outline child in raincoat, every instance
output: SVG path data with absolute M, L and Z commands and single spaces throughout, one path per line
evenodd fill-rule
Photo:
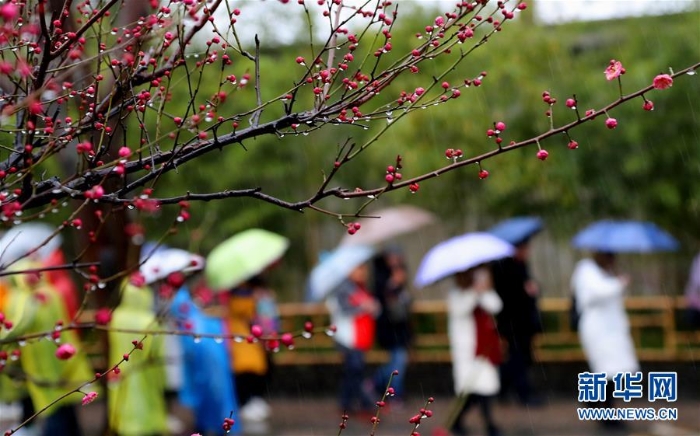
M 249 343 L 247 341 L 239 342 L 234 341 L 231 345 L 231 366 L 235 379 L 233 385 L 235 386 L 238 403 L 241 408 L 241 416 L 251 421 L 265 421 L 269 416 L 270 412 L 269 407 L 262 397 L 266 391 L 266 379 L 269 369 L 268 356 L 263 344 L 259 342 Z M 231 335 L 247 336 L 251 334 L 251 327 L 257 318 L 257 306 L 256 291 L 259 279 L 253 278 L 230 291 L 228 295 L 228 327 Z
M 109 334 L 110 351 L 109 356 L 109 364 L 114 365 L 134 348 L 132 341 L 142 341 L 143 347 L 132 352 L 128 361 L 121 364 L 118 373 L 111 371 L 108 376 L 108 418 L 110 430 L 121 436 L 151 436 L 168 434 L 167 411 L 164 394 L 165 388 L 165 366 L 162 336 L 137 334 L 120 332 L 111 330 Z M 139 273 L 123 283 L 120 305 L 114 310 L 109 328 L 116 329 L 161 330 L 153 312 L 154 298 L 151 289 L 144 285 Z
M 183 385 L 179 393 L 180 402 L 192 411 L 195 417 L 195 430 L 204 436 L 220 434 L 223 420 L 233 413 L 234 423 L 230 434 L 239 434 L 241 429 L 234 386 L 226 382 L 232 378 L 229 360 L 228 341 L 207 337 L 197 341 L 191 336 L 178 336 L 183 352 Z M 207 315 L 193 300 L 187 287 L 182 287 L 176 293 L 171 306 L 171 314 L 180 330 L 222 336 L 228 333 L 223 319 Z
M 5 367 L 12 368 L 11 361 L 0 365 L 0 403 L 14 403 L 19 401 L 26 397 L 26 389 L 23 383 L 10 377 L 9 371 L 3 371 Z M 9 293 L 11 292 L 7 280 L 0 280 L 0 315 L 4 319 L 10 320 L 7 314 L 11 310 L 15 316 L 22 311 L 10 309 L 10 304 L 15 305 L 23 306 L 25 302 L 16 301 L 18 297 Z M 11 352 L 14 347 L 0 345 L 0 360 L 8 361 Z M 9 335 L 10 329 L 3 328 L 0 322 L 0 339 L 6 339 Z M 11 322 L 14 324 L 19 320 L 13 315 Z M 25 294 L 24 299 L 26 300 L 29 296 Z M 17 328 L 16 325 L 12 328 Z
M 19 362 L 22 370 L 27 377 L 27 389 L 35 410 L 41 410 L 66 393 L 81 386 L 82 393 L 94 392 L 99 395 L 98 385 L 84 385 L 94 378 L 94 373 L 82 348 L 77 335 L 74 330 L 63 330 L 53 342 L 45 339 L 29 341 L 22 347 Z M 9 277 L 8 284 L 9 292 L 5 300 L 3 312 L 6 318 L 14 323 L 11 329 L 0 332 L 0 339 L 11 339 L 38 332 L 60 331 L 60 325 L 67 325 L 70 321 L 63 302 L 58 291 L 47 281 L 43 274 L 17 274 Z M 84 397 L 79 394 L 70 395 L 53 405 L 39 416 L 44 420 L 43 434 L 48 435 L 66 434 L 75 435 L 82 434 L 78 421 L 75 406 Z M 18 270 L 41 268 L 40 264 L 27 259 L 16 263 L 11 268 Z M 74 348 L 75 354 L 66 359 L 58 359 L 56 350 L 62 345 L 69 345 Z

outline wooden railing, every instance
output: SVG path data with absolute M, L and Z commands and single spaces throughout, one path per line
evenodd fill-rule
M 685 306 L 683 298 L 658 296 L 654 297 L 631 297 L 626 300 L 632 334 L 639 360 L 650 362 L 675 362 L 700 360 L 700 331 L 693 331 L 686 326 L 683 317 Z M 535 337 L 534 352 L 537 361 L 545 363 L 554 362 L 575 362 L 584 360 L 577 333 L 569 329 L 569 300 L 564 298 L 541 298 L 539 305 L 545 332 Z M 414 343 L 410 351 L 410 361 L 418 363 L 444 363 L 450 360 L 445 301 L 415 301 L 412 313 L 412 322 L 415 335 Z M 274 355 L 275 363 L 281 365 L 304 365 L 339 364 L 342 358 L 336 349 L 332 338 L 324 334 L 317 334 L 309 339 L 297 338 L 294 351 L 284 350 Z M 279 306 L 283 331 L 297 331 L 302 329 L 305 322 L 309 320 L 316 326 L 328 326 L 330 322 L 328 313 L 324 304 L 284 303 Z M 99 348 L 101 343 L 93 343 L 88 348 L 96 366 L 104 365 L 104 354 Z M 374 349 L 367 353 L 367 362 L 380 363 L 387 361 L 387 353 L 379 349 Z M 93 320 L 94 314 L 85 311 L 83 320 Z
M 683 316 L 686 305 L 681 297 L 631 297 L 626 300 L 632 334 L 640 361 L 688 361 L 700 359 L 700 332 L 691 330 L 684 326 Z M 539 302 L 545 332 L 536 337 L 534 345 L 536 359 L 541 362 L 572 362 L 584 360 L 577 333 L 569 329 L 569 312 L 570 300 L 563 298 L 544 298 Z M 446 331 L 447 324 L 445 301 L 416 301 L 413 308 L 413 325 L 415 333 L 415 343 L 411 350 L 411 362 L 433 363 L 450 361 L 448 337 Z M 340 363 L 340 355 L 335 350 L 332 338 L 319 334 L 308 340 L 299 339 L 294 351 L 283 351 L 275 355 L 275 363 L 282 365 L 306 365 Z M 328 314 L 324 304 L 285 303 L 280 305 L 283 331 L 300 329 L 306 320 L 311 320 L 316 326 L 329 324 Z M 368 353 L 367 358 L 372 364 L 386 361 L 387 353 L 376 348 Z

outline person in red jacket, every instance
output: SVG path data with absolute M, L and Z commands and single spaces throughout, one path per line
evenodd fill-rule
M 347 412 L 358 411 L 369 412 L 373 410 L 374 401 L 362 388 L 365 373 L 365 353 L 372 348 L 375 336 L 375 319 L 382 308 L 367 287 L 369 273 L 368 264 L 362 264 L 354 269 L 327 300 L 332 322 L 337 328 L 334 338 L 337 346 L 343 354 L 343 370 L 340 393 L 340 405 L 342 410 Z

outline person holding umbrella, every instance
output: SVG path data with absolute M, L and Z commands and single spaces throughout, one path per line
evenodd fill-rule
M 644 253 L 673 250 L 679 245 L 672 237 L 651 223 L 632 221 L 598 221 L 577 234 L 572 241 L 575 248 L 591 251 L 593 256 L 581 260 L 577 263 L 571 279 L 571 287 L 573 291 L 579 316 L 578 330 L 582 347 L 591 371 L 597 373 L 604 373 L 609 381 L 618 373 L 625 372 L 637 372 L 640 368 L 630 330 L 629 322 L 624 302 L 624 293 L 630 281 L 629 276 L 620 274 L 616 269 L 616 253 Z M 604 407 L 612 407 L 612 391 L 614 384 L 608 382 Z M 619 428 L 623 426 L 623 421 L 601 421 L 604 426 Z
M 361 230 L 355 234 L 345 234 L 339 246 L 358 245 L 385 246 L 372 260 L 373 289 L 375 296 L 382 308 L 376 322 L 376 338 L 378 345 L 389 353 L 389 361 L 377 369 L 372 380 L 373 390 L 381 396 L 392 373 L 398 371 L 392 378 L 392 386 L 394 390 L 393 405 L 399 405 L 403 394 L 403 383 L 409 356 L 408 350 L 412 340 L 411 324 L 410 320 L 412 300 L 408 287 L 408 272 L 404 255 L 401 249 L 394 241 L 402 235 L 412 233 L 423 227 L 430 225 L 438 221 L 437 217 L 429 211 L 410 205 L 399 205 L 381 209 L 370 214 L 379 218 L 365 217 L 358 220 Z
M 227 389 L 217 385 L 217 393 L 212 393 L 207 380 L 223 373 L 211 368 L 210 364 L 220 363 L 222 352 L 226 362 L 228 352 L 224 344 L 214 344 L 212 339 L 201 340 L 207 344 L 197 344 L 192 336 L 165 335 L 164 339 L 166 384 L 165 396 L 167 407 L 171 410 L 178 397 L 181 404 L 195 411 L 195 423 L 203 432 L 220 429 L 222 417 L 226 417 L 231 410 L 237 410 L 233 405 L 235 401 L 225 401 Z M 191 328 L 189 332 L 222 334 L 221 328 L 215 326 L 223 321 L 214 319 L 211 323 L 200 321 L 200 310 L 191 302 L 187 281 L 204 269 L 205 262 L 204 258 L 185 250 L 153 244 L 145 244 L 142 248 L 142 263 L 140 270 L 146 285 L 150 286 L 156 291 L 155 314 L 168 329 L 182 328 L 186 323 Z M 186 424 L 177 414 L 170 412 L 168 416 L 168 425 L 172 433 L 182 433 Z M 207 396 L 207 408 L 203 411 L 199 401 L 202 396 Z M 213 424 L 211 414 L 217 414 Z M 225 403 L 223 411 L 220 406 L 221 402 Z M 199 361 L 197 365 L 193 365 L 193 360 Z M 191 393 L 196 389 L 197 394 Z
M 269 406 L 264 399 L 270 379 L 271 365 L 272 363 L 264 342 L 233 342 L 231 349 L 237 399 L 241 406 L 240 415 L 248 421 L 257 422 L 263 422 L 268 419 L 270 412 Z M 259 318 L 257 301 L 256 296 L 261 292 L 268 292 L 264 279 L 258 275 L 247 280 L 229 291 L 227 296 L 228 326 L 231 333 L 243 336 L 252 335 L 270 335 L 262 327 L 256 323 Z
M 363 245 L 347 245 L 337 249 L 312 270 L 309 283 L 310 294 L 317 300 L 325 298 L 331 318 L 331 323 L 337 328 L 333 337 L 337 347 L 343 355 L 343 367 L 340 390 L 340 407 L 344 413 L 358 412 L 369 413 L 373 411 L 374 401 L 368 389 L 363 389 L 365 366 L 365 353 L 372 348 L 375 337 L 375 320 L 381 308 L 378 302 L 368 289 L 369 269 L 368 262 L 374 254 L 374 249 Z
M 502 301 L 493 288 L 490 272 L 485 264 L 454 274 L 455 287 L 448 293 L 448 332 L 453 364 L 453 374 L 456 393 L 469 393 L 464 403 L 458 413 L 451 430 L 455 435 L 465 435 L 466 432 L 462 424 L 462 418 L 473 404 L 480 404 L 488 435 L 493 436 L 500 434 L 494 422 L 490 409 L 491 397 L 497 394 L 500 388 L 498 369 L 502 358 L 498 333 L 493 318 L 502 308 Z
M 262 327 L 256 324 L 258 303 L 257 296 L 271 294 L 264 282 L 264 272 L 279 261 L 289 246 L 289 240 L 283 236 L 261 229 L 250 229 L 237 234 L 218 245 L 208 256 L 205 271 L 207 285 L 215 292 L 226 293 L 226 314 L 229 333 L 234 335 L 258 337 L 264 334 Z M 240 409 L 240 416 L 252 424 L 257 424 L 261 431 L 266 431 L 265 422 L 270 414 L 269 406 L 263 398 L 268 388 L 271 360 L 265 347 L 267 343 L 256 340 L 250 341 L 234 341 L 231 345 L 230 363 L 233 375 L 233 383 Z
M 590 370 L 597 373 L 605 373 L 610 381 L 618 372 L 635 372 L 640 369 L 630 331 L 628 319 L 624 304 L 624 292 L 630 281 L 629 276 L 618 274 L 615 269 L 615 255 L 610 252 L 594 252 L 592 257 L 583 259 L 577 263 L 571 281 L 571 286 L 575 294 L 578 313 L 580 314 L 579 325 L 579 336 Z M 605 407 L 613 407 L 612 383 L 608 383 L 605 403 Z M 622 421 L 602 421 L 602 423 L 611 426 L 620 426 Z
M 507 357 L 501 368 L 501 395 L 506 394 L 509 387 L 514 388 L 522 404 L 530 406 L 541 404 L 541 400 L 533 395 L 529 372 L 533 361 L 532 350 L 532 338 L 542 330 L 537 302 L 540 287 L 531 277 L 528 263 L 530 256 L 530 242 L 533 236 L 543 229 L 542 219 L 535 217 L 516 217 L 501 222 L 489 230 L 490 233 L 514 245 L 516 249 L 513 256 L 492 263 L 492 272 L 495 290 L 503 302 L 503 310 L 497 315 L 498 331 L 508 344 Z
M 488 436 L 498 436 L 500 432 L 493 419 L 490 408 L 491 397 L 497 394 L 500 388 L 498 366 L 501 362 L 500 340 L 493 317 L 502 309 L 502 301 L 493 288 L 492 278 L 486 263 L 513 255 L 515 250 L 512 245 L 488 233 L 469 233 L 446 241 L 432 248 L 421 261 L 415 281 L 418 287 L 424 287 L 448 277 L 454 277 L 455 287 L 448 292 L 448 333 L 450 344 L 454 388 L 457 398 L 449 414 L 446 426 L 454 435 L 465 435 L 466 431 L 462 424 L 462 418 L 473 404 L 480 404 Z

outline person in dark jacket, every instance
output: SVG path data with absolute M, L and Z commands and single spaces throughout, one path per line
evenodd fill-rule
M 398 248 L 393 247 L 386 250 L 374 259 L 374 284 L 375 296 L 381 306 L 381 311 L 377 320 L 376 337 L 378 345 L 389 352 L 390 356 L 389 361 L 378 369 L 374 376 L 373 384 L 376 392 L 380 394 L 384 392 L 392 372 L 398 371 L 393 377 L 391 385 L 395 392 L 395 403 L 402 398 L 404 389 L 403 383 L 408 362 L 408 352 L 412 337 L 410 322 L 410 311 L 412 300 L 406 285 L 408 278 L 407 270 L 403 256 Z
M 532 343 L 534 336 L 542 331 L 537 301 L 539 290 L 537 283 L 531 278 L 527 262 L 529 257 L 529 238 L 516 243 L 516 252 L 514 256 L 492 263 L 492 269 L 495 290 L 503 301 L 503 309 L 497 316 L 497 322 L 500 335 L 508 344 L 507 358 L 501 368 L 501 395 L 505 397 L 510 389 L 514 389 L 523 404 L 532 405 L 537 405 L 542 401 L 534 395 L 529 375 L 529 370 L 533 362 Z

